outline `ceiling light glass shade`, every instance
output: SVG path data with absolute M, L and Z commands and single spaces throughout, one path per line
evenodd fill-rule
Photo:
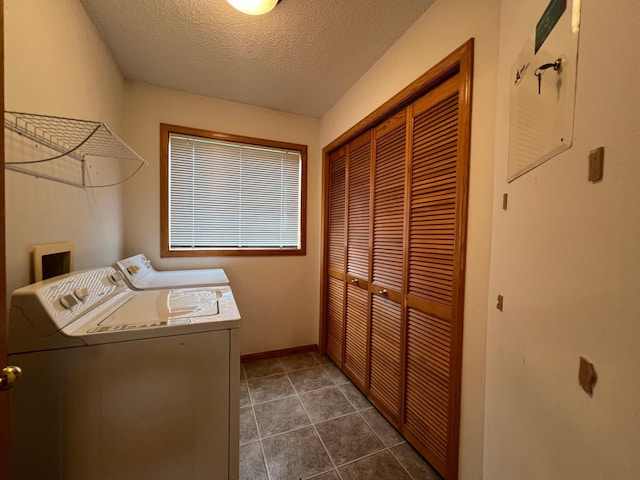
M 227 0 L 233 7 L 242 12 L 247 14 L 254 15 L 259 15 L 267 13 L 273 9 L 277 4 L 280 0 Z

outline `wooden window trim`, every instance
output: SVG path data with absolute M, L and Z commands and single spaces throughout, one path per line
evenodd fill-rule
M 160 123 L 160 249 L 161 257 L 199 257 L 222 256 L 306 256 L 307 216 L 307 146 L 304 145 L 217 132 L 201 129 Z M 169 198 L 168 194 L 169 170 L 169 138 L 172 133 L 187 135 L 259 146 L 293 150 L 299 151 L 301 156 L 301 177 L 300 248 L 257 248 L 213 249 L 169 250 Z

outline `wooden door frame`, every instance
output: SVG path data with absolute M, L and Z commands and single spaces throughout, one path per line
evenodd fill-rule
M 465 83 L 463 95 L 470 101 L 473 64 L 474 38 L 471 38 L 434 66 L 359 122 L 323 148 L 323 160 L 321 234 L 322 241 L 321 278 L 319 341 L 319 352 L 324 355 L 326 348 L 326 331 L 325 316 L 327 312 L 326 300 L 328 288 L 327 274 L 328 270 L 328 232 L 329 210 L 326 200 L 329 195 L 329 157 L 334 151 L 383 121 L 394 113 L 404 108 L 423 95 L 432 88 L 458 72 L 463 74 Z M 466 142 L 466 151 L 461 151 L 461 155 L 469 155 L 469 142 Z
M 6 249 L 5 232 L 5 193 L 4 158 L 4 131 L 0 138 L 0 158 L 1 162 L 0 171 L 0 370 L 8 365 L 7 338 L 6 286 L 6 264 L 5 253 Z M 9 455 L 8 451 L 9 433 L 9 404 L 7 391 L 0 391 L 0 479 L 9 479 Z M 4 1 L 0 0 L 0 105 L 4 113 Z
M 455 445 L 448 453 L 446 462 L 447 478 L 457 479 L 458 475 L 462 365 L 462 328 L 464 317 L 464 305 L 467 223 L 471 125 L 471 93 L 473 70 L 474 39 L 471 38 L 461 46 L 358 123 L 323 148 L 323 164 L 322 243 L 319 342 L 319 352 L 324 355 L 326 348 L 326 322 L 328 283 L 328 229 L 329 207 L 327 203 L 328 191 L 329 156 L 334 151 L 409 105 L 435 87 L 454 75 L 459 74 L 461 84 L 459 96 L 460 111 L 458 155 L 468 165 L 457 181 L 462 197 L 458 204 L 457 209 L 455 253 L 457 269 L 454 273 L 457 277 L 454 296 L 457 300 L 453 307 L 451 339 L 451 378 L 456 380 L 450 384 L 450 408 L 449 425 L 450 445 Z M 403 392 L 406 387 L 406 334 L 401 345 L 402 367 L 401 379 Z M 403 325 L 406 326 L 406 304 L 403 309 Z M 404 406 L 400 409 L 403 416 Z

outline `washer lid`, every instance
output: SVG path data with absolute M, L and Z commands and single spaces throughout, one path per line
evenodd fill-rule
M 86 344 L 104 343 L 182 334 L 239 327 L 240 316 L 230 286 L 219 287 L 132 292 L 124 299 L 112 308 L 96 311 L 94 315 L 88 315 L 71 329 L 65 329 L 65 334 L 74 337 L 81 337 Z
M 196 323 L 198 317 L 218 316 L 220 312 L 219 298 L 223 295 L 222 290 L 213 288 L 199 288 L 195 289 L 161 290 L 144 292 L 137 295 L 105 319 L 98 323 L 102 326 L 113 325 L 129 325 L 133 327 L 137 325 L 146 325 L 153 321 L 168 324 Z

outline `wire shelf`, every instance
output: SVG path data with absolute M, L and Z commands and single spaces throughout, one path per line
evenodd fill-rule
M 54 155 L 43 159 L 9 162 L 5 162 L 5 168 L 43 178 L 83 188 L 93 188 L 117 185 L 131 178 L 140 168 L 148 163 L 107 127 L 104 123 L 100 122 L 37 114 L 9 111 L 5 111 L 5 128 L 53 151 Z M 140 164 L 132 174 L 118 182 L 107 185 L 88 185 L 86 178 L 86 160 L 91 157 L 98 157 L 122 160 L 132 160 Z M 41 172 L 30 171 L 29 166 L 36 164 L 42 164 L 59 159 L 64 157 L 68 157 L 76 160 L 81 171 L 78 181 L 71 181 Z

